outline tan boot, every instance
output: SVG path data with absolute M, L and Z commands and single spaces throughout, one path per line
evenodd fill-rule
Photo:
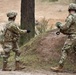
M 15 70 L 21 70 L 25 68 L 25 66 L 20 66 L 20 62 L 18 61 L 16 61 L 15 64 Z
M 7 68 L 7 62 L 3 62 L 3 67 L 2 71 L 11 71 L 11 69 L 9 68 Z
M 51 67 L 51 70 L 57 72 L 61 72 L 63 70 L 63 66 L 60 65 L 56 67 Z

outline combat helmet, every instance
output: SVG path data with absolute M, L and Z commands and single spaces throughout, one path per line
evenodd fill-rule
M 71 3 L 69 6 L 68 11 L 71 11 L 72 10 L 76 11 L 76 4 L 75 3 Z
M 17 14 L 15 11 L 11 11 L 7 13 L 7 17 L 12 18 L 16 16 Z

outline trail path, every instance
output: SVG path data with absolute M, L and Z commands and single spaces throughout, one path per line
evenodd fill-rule
M 6 71 L 0 71 L 0 75 L 76 75 L 76 73 L 72 74 L 73 73 L 59 73 L 47 71 L 45 72 L 46 71 L 42 72 L 38 72 L 40 71 L 36 72 L 22 72 L 18 71 L 20 72 L 16 71 L 10 71 L 12 72 Z

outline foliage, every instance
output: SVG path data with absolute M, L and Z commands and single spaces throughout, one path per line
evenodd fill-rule
M 35 30 L 36 34 L 41 34 L 47 31 L 48 21 L 44 18 L 40 21 L 42 22 L 40 22 L 35 26 Z

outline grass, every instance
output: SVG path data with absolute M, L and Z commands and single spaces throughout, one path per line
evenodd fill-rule
M 21 49 L 24 50 L 25 53 L 22 53 L 21 57 L 22 56 L 21 58 L 23 62 L 24 62 L 26 66 L 29 66 L 35 69 L 41 69 L 39 68 L 49 69 L 51 65 L 51 61 L 48 62 L 44 61 L 43 57 L 40 56 L 40 55 L 36 50 L 38 46 L 39 41 L 41 41 L 41 38 L 44 37 L 44 34 L 42 34 L 38 36 L 33 39 L 29 42 L 23 46 L 22 47 Z M 45 34 L 46 36 L 46 33 Z
M 0 70 L 2 67 L 2 58 L 0 56 Z
M 42 56 L 41 58 L 41 56 L 36 50 L 38 46 L 39 42 L 40 40 L 41 42 L 41 38 L 45 35 L 43 34 L 42 34 L 38 36 L 33 39 L 29 42 L 20 48 L 25 52 L 23 54 L 22 52 L 21 58 L 22 62 L 28 67 L 35 69 L 44 69 L 42 68 L 47 69 L 47 68 L 50 69 L 48 67 L 52 66 L 51 65 L 51 64 L 45 61 L 44 60 Z M 45 34 L 46 36 L 46 33 Z
M 25 66 L 26 64 L 26 66 L 31 68 L 34 69 L 40 69 L 38 70 L 42 69 L 46 70 L 50 70 L 50 67 L 53 66 L 57 66 L 58 64 L 59 58 L 51 59 L 47 61 L 44 60 L 44 57 L 41 56 L 40 53 L 37 52 L 38 45 L 39 43 L 42 39 L 42 37 L 48 36 L 47 35 L 48 32 L 47 32 L 44 34 L 40 35 L 36 37 L 26 44 L 21 48 L 23 51 L 21 57 L 22 60 Z M 75 63 L 71 63 L 67 58 L 66 64 L 65 62 L 64 68 L 69 71 L 73 71 L 71 72 L 76 71 L 76 68 Z M 60 49 L 58 49 L 57 52 L 58 53 Z M 24 53 L 23 54 L 23 52 L 24 52 Z M 71 60 L 71 59 L 70 58 L 70 60 Z

